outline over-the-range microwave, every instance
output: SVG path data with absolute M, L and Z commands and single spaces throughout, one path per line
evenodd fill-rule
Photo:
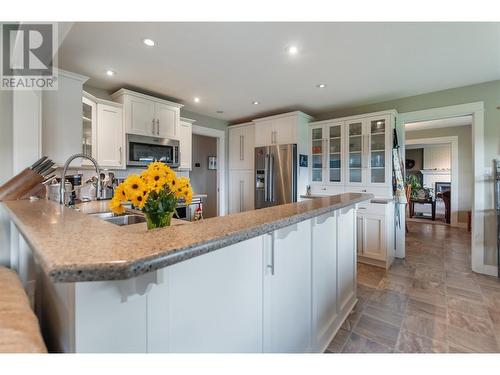
M 173 139 L 127 134 L 126 138 L 127 166 L 146 166 L 153 161 L 160 161 L 174 168 L 179 166 L 179 141 Z

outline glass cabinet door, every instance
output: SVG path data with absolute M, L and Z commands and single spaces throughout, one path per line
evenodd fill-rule
M 385 168 L 388 161 L 386 161 L 386 153 L 387 149 L 386 145 L 387 125 L 388 127 L 387 121 L 384 117 L 379 119 L 374 119 L 369 121 L 369 136 L 370 140 L 369 145 L 369 159 L 368 166 L 370 178 L 369 183 L 387 183 L 386 178 Z
M 347 126 L 348 170 L 348 183 L 362 183 L 362 172 L 363 144 L 363 124 L 360 120 L 360 122 L 350 123 Z
M 96 156 L 96 126 L 95 128 L 96 120 L 96 104 L 92 101 L 83 96 L 82 101 L 82 125 L 83 129 L 82 138 L 82 153 L 95 158 Z M 86 162 L 81 162 L 84 164 Z
M 342 183 L 342 154 L 343 150 L 342 143 L 342 124 L 337 124 L 328 126 L 328 161 L 327 165 L 328 171 L 328 181 L 334 183 Z
M 312 177 L 311 175 L 312 182 L 323 182 L 323 172 L 324 164 L 323 166 L 324 156 L 324 151 L 323 128 L 321 127 L 311 128 L 312 135 L 311 136 L 311 165 Z

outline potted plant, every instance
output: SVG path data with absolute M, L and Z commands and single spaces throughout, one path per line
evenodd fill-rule
M 193 194 L 189 179 L 185 177 L 177 177 L 174 171 L 162 162 L 154 162 L 149 164 L 146 170 L 139 175 L 135 174 L 129 175 L 122 184 L 117 187 L 113 197 L 109 205 L 110 209 L 116 214 L 122 214 L 126 211 L 122 202 L 130 202 L 134 206 L 140 209 L 145 215 L 148 229 L 169 226 L 179 200 L 183 200 L 187 204 L 191 203 Z

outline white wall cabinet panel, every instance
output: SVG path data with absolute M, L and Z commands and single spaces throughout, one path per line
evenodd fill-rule
M 180 128 L 180 109 L 183 105 L 124 89 L 121 89 L 111 95 L 113 99 L 123 104 L 124 108 L 125 127 L 127 133 L 140 135 L 179 139 Z
M 311 121 L 312 117 L 302 112 L 297 111 L 295 112 L 287 113 L 254 120 L 255 126 L 255 147 L 266 146 L 277 144 L 299 144 L 303 143 L 306 144 L 306 139 L 301 139 L 302 127 L 307 127 L 307 123 Z
M 181 118 L 179 130 L 180 152 L 180 161 L 179 168 L 186 170 L 192 170 L 192 123 L 195 121 L 189 119 Z
M 68 72 L 59 71 L 58 86 L 58 90 L 46 90 L 42 92 L 42 154 L 47 156 L 60 166 L 64 165 L 67 159 L 74 154 L 81 153 L 82 149 L 82 137 L 83 133 L 82 124 L 82 104 L 83 84 L 88 78 Z M 80 161 L 76 160 L 72 166 L 77 166 Z
M 311 222 L 307 220 L 279 230 L 268 236 L 266 250 L 266 275 L 264 281 L 264 352 L 308 352 L 312 349 L 310 340 L 311 332 Z
M 160 103 L 155 103 L 155 107 L 156 129 L 156 135 L 160 137 L 167 138 L 172 138 L 179 139 L 179 129 L 180 119 L 179 121 L 180 112 L 179 108 L 164 104 Z
M 97 160 L 99 165 L 103 167 L 114 167 L 123 168 L 125 167 L 124 148 L 124 132 L 122 108 L 114 106 L 98 103 L 97 106 Z
M 254 170 L 247 170 L 239 171 L 235 170 L 230 172 L 229 177 L 229 213 L 234 213 L 246 211 L 254 209 Z
M 154 102 L 141 98 L 130 96 L 125 100 L 124 104 L 126 119 L 126 129 L 128 133 L 151 136 L 152 135 L 156 135 L 156 125 L 154 116 L 155 110 Z
M 254 163 L 255 155 L 254 157 L 255 141 L 255 127 L 252 123 L 247 125 L 231 127 L 229 129 L 229 170 L 254 170 Z

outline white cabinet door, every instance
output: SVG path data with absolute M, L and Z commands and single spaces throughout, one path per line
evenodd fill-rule
M 229 169 L 244 170 L 253 169 L 254 163 L 255 133 L 255 129 L 254 125 L 248 125 L 246 126 L 238 127 L 233 129 L 229 128 Z
M 336 328 L 336 320 L 338 316 L 337 291 L 337 225 L 335 213 L 329 213 L 312 219 L 312 272 L 313 334 L 313 352 L 321 352 L 328 344 Z
M 126 116 L 126 129 L 128 133 L 149 136 L 156 135 L 156 127 L 154 114 L 155 114 L 154 102 L 149 100 L 132 96 L 127 96 L 124 104 Z
M 263 237 L 256 237 L 223 249 L 188 260 L 163 269 L 166 275 L 164 282 L 154 286 L 148 296 L 148 320 L 150 328 L 148 330 L 148 352 L 262 352 L 263 250 Z
M 229 174 L 229 213 L 233 213 L 246 211 L 254 209 L 254 188 L 253 184 L 254 176 L 254 170 L 249 170 L 241 171 L 235 170 L 231 170 Z
M 352 186 L 361 186 L 366 184 L 366 168 L 367 162 L 366 146 L 366 136 L 364 130 L 364 123 L 362 119 L 356 119 L 346 123 L 345 127 L 346 147 L 347 158 L 346 163 L 347 166 L 346 171 L 347 173 L 346 184 Z
M 273 144 L 290 144 L 297 143 L 297 116 L 292 116 L 288 117 L 278 118 L 273 121 L 273 125 L 274 135 Z
M 338 274 L 338 297 L 339 311 L 351 308 L 356 299 L 356 252 L 355 245 L 356 237 L 355 226 L 356 220 L 353 207 L 341 210 L 340 214 L 337 218 L 338 250 L 337 270 Z
M 266 146 L 274 144 L 275 132 L 274 134 L 273 120 L 267 120 L 265 121 L 260 121 L 255 124 L 255 147 Z
M 392 147 L 392 132 L 390 118 L 387 114 L 382 116 L 365 119 L 365 128 L 366 140 L 365 144 L 367 159 L 367 169 L 366 186 L 374 186 L 388 185 L 391 183 L 392 171 L 392 157 L 391 153 Z
M 179 168 L 183 169 L 192 170 L 192 125 L 190 122 L 180 121 L 180 163 Z
M 97 161 L 101 167 L 115 167 L 124 168 L 124 140 L 123 121 L 122 108 L 98 103 L 97 106 Z
M 180 112 L 179 108 L 173 107 L 169 105 L 161 103 L 155 103 L 156 135 L 160 137 L 169 138 L 179 138 L 179 118 Z
M 345 144 L 344 125 L 342 122 L 333 123 L 325 125 L 325 134 L 327 147 L 325 151 L 326 155 L 325 176 L 326 183 L 329 185 L 340 185 L 344 184 L 344 161 L 345 157 L 344 142 Z
M 357 247 L 361 250 L 360 254 L 366 257 L 379 260 L 386 260 L 386 249 L 385 226 L 385 215 L 358 214 L 358 218 L 361 225 L 358 229 L 359 234 L 358 237 L 362 240 L 361 248 Z
M 310 338 L 311 334 L 311 224 L 310 219 L 278 230 L 267 236 L 266 246 L 266 274 L 264 280 L 264 352 L 284 352 L 288 353 L 297 352 L 303 353 L 311 350 Z
M 310 141 L 310 181 L 311 185 L 325 185 L 325 143 L 324 126 L 322 125 L 310 126 L 310 133 L 309 137 Z

